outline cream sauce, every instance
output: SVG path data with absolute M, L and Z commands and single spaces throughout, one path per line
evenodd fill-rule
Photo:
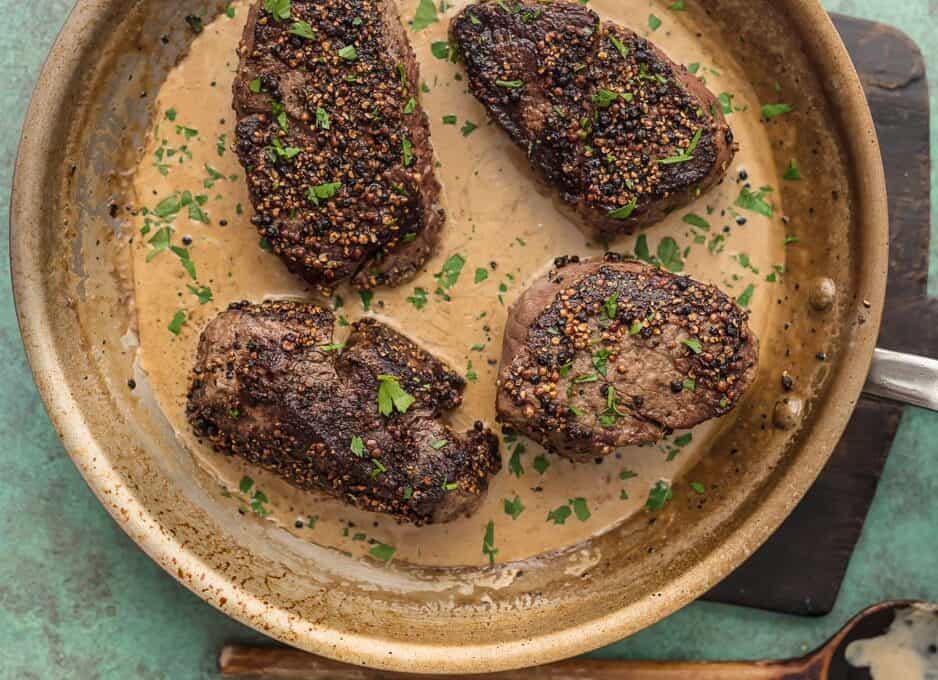
M 915 605 L 896 611 L 895 618 L 886 633 L 878 637 L 850 642 L 845 651 L 845 658 L 850 665 L 859 668 L 868 668 L 872 680 L 938 680 L 938 607 L 931 605 Z
M 474 516 L 442 525 L 417 528 L 349 507 L 340 501 L 301 491 L 239 459 L 223 457 L 195 441 L 184 418 L 187 382 L 201 328 L 233 300 L 289 296 L 313 299 L 311 289 L 287 271 L 277 258 L 260 249 L 242 169 L 230 147 L 235 133 L 230 91 L 237 64 L 236 49 L 247 14 L 247 2 L 235 1 L 235 17 L 220 16 L 195 39 L 188 55 L 168 76 L 157 97 L 153 128 L 133 177 L 138 206 L 152 210 L 166 197 L 189 190 L 210 222 L 194 221 L 184 207 L 174 221 L 173 245 L 183 246 L 185 237 L 198 280 L 191 280 L 177 254 L 166 249 L 147 261 L 156 227 L 132 244 L 142 375 L 182 442 L 246 515 L 261 514 L 300 538 L 363 556 L 375 540 L 396 547 L 395 559 L 427 565 L 477 565 L 488 561 L 481 549 L 487 522 L 494 521 L 498 562 L 517 560 L 575 544 L 611 528 L 642 509 L 655 482 L 663 478 L 689 494 L 691 480 L 677 481 L 733 416 L 695 428 L 692 442 L 677 448 L 673 440 L 656 447 L 625 449 L 597 464 L 572 464 L 525 440 L 519 459 L 524 473 L 514 475 L 509 461 L 515 445 L 503 446 L 504 469 L 493 480 L 486 500 Z M 410 35 L 429 92 L 420 95 L 430 120 L 447 218 L 438 254 L 411 284 L 375 291 L 370 312 L 399 329 L 464 373 L 478 375 L 467 387 L 464 405 L 450 416 L 454 426 L 465 428 L 478 419 L 494 424 L 495 382 L 506 310 L 532 279 L 548 270 L 555 255 L 599 255 L 604 248 L 591 242 L 556 207 L 551 193 L 535 182 L 522 155 L 501 131 L 487 122 L 483 108 L 466 90 L 461 67 L 431 55 L 431 43 L 445 40 L 448 20 L 463 2 L 457 2 L 434 26 Z M 737 64 L 729 62 L 719 48 L 719 36 L 702 37 L 690 18 L 649 0 L 594 0 L 589 5 L 603 16 L 648 34 L 647 17 L 653 10 L 665 23 L 651 37 L 680 63 L 697 62 L 712 91 L 733 93 L 738 111 L 729 117 L 741 149 L 725 183 L 645 233 L 652 253 L 667 235 L 688 249 L 683 269 L 738 296 L 752 283 L 752 328 L 764 339 L 774 310 L 773 283 L 764 281 L 774 265 L 785 263 L 779 207 L 773 220 L 741 210 L 749 224 L 738 227 L 729 211 L 740 192 L 735 175 L 745 167 L 754 187 L 779 184 L 767 137 L 758 117 L 758 102 Z M 455 253 L 467 259 L 449 302 L 436 298 L 434 273 Z M 561 526 L 547 520 L 549 511 L 584 498 L 591 516 L 571 514 Z M 344 305 L 335 312 L 351 322 L 365 312 L 356 291 L 339 289 Z M 691 229 L 681 218 L 691 212 L 705 217 L 713 228 L 696 244 Z M 428 292 L 428 304 L 419 311 L 407 300 L 418 286 Z M 524 509 L 516 520 L 506 513 L 505 501 L 517 498 Z M 177 312 L 187 314 L 178 337 L 167 329 Z M 412 18 L 418 0 L 400 0 L 402 18 Z M 633 252 L 636 236 L 609 245 L 614 250 Z M 213 300 L 202 305 L 194 291 L 210 287 Z M 706 245 L 719 234 L 725 237 L 722 250 Z M 468 120 L 479 126 L 466 137 L 461 130 Z M 246 494 L 238 489 L 245 476 L 254 480 Z M 250 503 L 259 488 L 269 501 Z M 476 269 L 485 269 L 488 278 L 476 284 Z M 455 114 L 456 126 L 442 122 Z M 136 228 L 146 227 L 142 211 Z

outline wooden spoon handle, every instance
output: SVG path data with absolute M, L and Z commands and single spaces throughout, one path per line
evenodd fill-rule
M 219 669 L 225 677 L 266 678 L 280 680 L 421 680 L 466 677 L 488 680 L 779 680 L 794 680 L 802 676 L 803 664 L 798 662 L 667 662 L 576 659 L 532 668 L 473 676 L 431 675 L 387 672 L 336 662 L 290 648 L 269 647 L 224 646 L 219 658 Z

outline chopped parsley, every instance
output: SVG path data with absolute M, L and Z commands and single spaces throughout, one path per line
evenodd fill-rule
M 462 135 L 465 137 L 469 136 L 473 131 L 477 129 L 478 126 L 474 123 L 467 120 L 462 127 L 461 130 Z
M 423 30 L 432 24 L 438 22 L 437 8 L 432 0 L 420 0 L 414 16 L 410 23 L 412 30 L 417 31 Z
M 607 216 L 613 219 L 624 220 L 629 218 L 632 214 L 637 206 L 638 198 L 636 195 L 626 205 L 614 210 L 610 211 Z
M 619 97 L 618 93 L 606 89 L 600 88 L 592 96 L 592 103 L 599 108 L 607 108 Z
M 444 439 L 438 439 L 431 442 L 430 445 L 434 450 L 440 450 L 448 445 L 448 440 Z
M 322 129 L 326 130 L 330 129 L 331 123 L 330 117 L 327 111 L 320 106 L 317 106 L 315 115 L 316 117 L 316 126 Z
M 566 521 L 571 515 L 572 511 L 569 505 L 563 505 L 548 512 L 547 521 L 552 522 L 556 525 L 564 525 Z
M 511 456 L 509 460 L 509 473 L 519 478 L 524 474 L 524 469 L 521 460 L 521 455 L 525 452 L 525 447 L 519 442 L 517 442 L 514 448 Z
M 618 38 L 613 35 L 609 35 L 609 40 L 619 53 L 623 59 L 627 58 L 628 54 L 628 49 L 624 45 Z
M 477 284 L 482 282 L 488 279 L 489 274 L 487 269 L 483 268 L 477 268 L 475 272 L 474 278 L 474 282 Z
M 659 160 L 658 163 L 664 165 L 677 164 L 687 162 L 693 159 L 693 153 L 696 149 L 702 136 L 703 128 L 698 128 L 695 132 L 691 140 L 686 149 L 677 155 Z
M 264 9 L 273 15 L 277 20 L 288 20 L 291 16 L 291 0 L 264 0 Z
M 591 514 L 586 499 L 581 497 L 578 497 L 571 500 L 570 501 L 575 515 L 579 521 L 584 522 L 591 518 Z
M 407 301 L 413 305 L 417 310 L 421 310 L 426 306 L 428 299 L 428 292 L 426 289 L 419 287 L 415 287 L 413 295 L 407 297 Z
M 682 340 L 682 344 L 692 351 L 695 354 L 700 354 L 702 351 L 702 346 L 699 340 L 692 338 L 689 338 Z
M 371 475 L 372 479 L 375 479 L 383 473 L 387 471 L 386 467 L 378 460 L 374 458 L 371 458 L 371 461 L 374 467 L 371 471 Z
M 370 556 L 382 562 L 388 562 L 392 558 L 396 551 L 396 548 L 383 543 L 377 542 L 370 548 L 369 553 Z
M 358 56 L 357 51 L 354 45 L 347 45 L 338 50 L 338 56 L 345 60 L 350 61 L 356 60 Z
M 503 504 L 505 514 L 509 515 L 514 521 L 518 518 L 525 508 L 519 496 L 515 495 L 514 500 L 504 499 Z
M 207 304 L 213 300 L 213 294 L 210 288 L 205 286 L 197 287 L 191 285 L 187 285 L 188 290 L 198 298 L 200 305 Z
M 659 244 L 657 250 L 658 258 L 662 266 L 672 272 L 681 272 L 683 268 L 683 262 L 680 249 L 677 243 L 672 237 L 668 236 L 663 238 Z
M 351 438 L 350 445 L 350 450 L 358 457 L 363 457 L 365 452 L 365 448 L 363 439 L 359 436 L 356 435 Z
M 390 416 L 395 409 L 400 413 L 405 413 L 408 409 L 415 401 L 414 397 L 407 393 L 400 385 L 399 378 L 392 375 L 379 375 L 378 400 L 378 408 L 380 413 L 385 416 Z
M 180 310 L 176 312 L 168 326 L 168 330 L 173 334 L 177 336 L 179 335 L 183 326 L 187 320 L 187 316 L 185 311 Z
M 289 33 L 310 40 L 315 40 L 317 36 L 315 31 L 309 23 L 304 21 L 295 21 L 289 31 Z
M 791 105 L 783 103 L 778 103 L 776 104 L 770 104 L 762 105 L 760 109 L 762 117 L 768 120 L 794 111 Z
M 443 124 L 447 125 L 451 125 L 455 126 L 458 120 L 456 115 L 449 114 L 442 116 L 442 120 Z
M 466 261 L 465 256 L 457 253 L 450 256 L 443 264 L 440 272 L 434 274 L 437 284 L 436 294 L 445 300 L 450 299 L 446 291 L 452 288 L 458 280 Z
M 431 54 L 438 59 L 445 60 L 450 59 L 451 49 L 450 44 L 446 41 L 438 41 L 431 43 Z
M 617 313 L 617 302 L 619 298 L 619 292 L 615 291 L 610 296 L 606 298 L 603 304 L 603 310 L 608 319 L 615 320 Z
M 360 290 L 359 294 L 363 310 L 366 312 L 370 311 L 371 305 L 372 300 L 374 295 L 374 292 L 370 290 Z
M 320 205 L 320 200 L 325 200 L 334 197 L 338 189 L 342 187 L 342 182 L 330 182 L 308 187 L 307 194 L 307 199 L 315 205 Z
M 782 178 L 789 181 L 797 181 L 803 179 L 802 175 L 795 159 L 791 159 L 787 168 Z
M 411 96 L 405 104 L 403 111 L 404 114 L 410 114 L 416 109 L 417 103 L 415 98 Z
M 490 565 L 494 565 L 496 554 L 497 556 L 498 551 L 495 547 L 495 529 L 493 521 L 489 521 L 486 527 L 482 547 L 482 553 L 489 558 Z
M 663 480 L 658 480 L 651 489 L 645 506 L 651 511 L 655 512 L 663 508 L 665 504 L 673 498 L 673 492 L 670 485 Z
M 710 225 L 708 221 L 699 215 L 693 213 L 689 213 L 683 217 L 683 222 L 689 225 L 706 231 L 710 231 Z
M 539 474 L 543 475 L 550 466 L 548 459 L 543 455 L 538 455 L 533 461 L 533 467 Z
M 413 161 L 413 146 L 410 140 L 406 138 L 402 140 L 402 161 L 404 166 L 409 167 Z
M 458 488 L 458 482 L 451 482 L 444 480 L 442 487 L 443 490 L 449 492 L 454 490 Z
M 753 193 L 748 187 L 743 187 L 740 194 L 735 203 L 737 207 L 755 212 L 766 217 L 773 217 L 773 205 L 765 200 L 766 196 L 773 191 L 770 186 L 762 186 L 757 193 Z
M 692 490 L 701 495 L 705 494 L 706 489 L 702 483 L 698 482 L 690 482 L 689 486 L 690 486 Z
M 651 31 L 656 31 L 661 27 L 662 23 L 661 19 L 654 14 L 650 14 L 648 20 L 648 25 Z
M 496 85 L 507 89 L 517 89 L 521 88 L 524 84 L 522 80 L 499 80 L 494 81 Z
M 737 302 L 740 306 L 744 308 L 748 308 L 753 294 L 755 289 L 754 284 L 749 284 L 743 292 L 737 298 Z
M 721 92 L 717 97 L 719 103 L 724 114 L 729 114 L 733 113 L 733 105 L 732 101 L 735 95 L 725 92 Z

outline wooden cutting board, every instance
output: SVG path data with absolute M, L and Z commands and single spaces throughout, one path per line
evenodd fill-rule
M 834 20 L 855 63 L 867 94 L 880 139 L 887 179 L 890 217 L 890 269 L 883 325 L 879 341 L 880 347 L 918 354 L 934 355 L 938 346 L 938 299 L 926 298 L 930 220 L 929 102 L 924 60 L 918 47 L 905 35 L 886 25 L 834 14 Z M 897 431 L 903 406 L 863 397 L 835 453 L 814 486 L 776 534 L 742 566 L 707 594 L 704 599 L 802 615 L 824 615 L 831 611 L 870 506 L 888 453 Z

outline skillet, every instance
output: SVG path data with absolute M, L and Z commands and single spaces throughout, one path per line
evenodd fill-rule
M 855 71 L 826 14 L 814 0 L 704 0 L 688 4 L 689 18 L 715 32 L 763 102 L 773 100 L 776 81 L 783 91 L 798 92 L 798 115 L 775 120 L 768 132 L 777 165 L 787 164 L 792 149 L 810 150 L 799 157 L 803 174 L 817 180 L 779 187 L 788 219 L 805 235 L 803 247 L 786 250 L 789 275 L 776 291 L 783 313 L 764 338 L 760 378 L 734 423 L 688 473 L 712 489 L 703 512 L 695 499 L 679 497 L 652 519 L 640 513 L 576 549 L 546 554 L 520 565 L 451 569 L 402 565 L 390 568 L 349 560 L 330 550 L 225 512 L 218 499 L 197 482 L 194 464 L 153 402 L 131 396 L 125 386 L 135 358 L 127 337 L 136 310 L 124 284 L 129 273 L 109 253 L 124 246 L 120 221 L 111 218 L 109 206 L 124 191 L 120 173 L 142 142 L 152 110 L 140 91 L 157 88 L 193 38 L 183 18 L 196 10 L 212 16 L 225 10 L 225 2 L 83 0 L 78 3 L 47 61 L 30 107 L 17 161 L 11 214 L 11 255 L 17 311 L 29 359 L 46 407 L 76 465 L 107 510 L 148 554 L 200 597 L 245 623 L 287 643 L 342 661 L 403 671 L 488 672 L 543 663 L 592 649 L 646 627 L 696 598 L 740 564 L 787 516 L 821 470 L 845 427 L 868 375 L 872 392 L 935 408 L 935 393 L 922 380 L 937 373 L 930 361 L 880 351 L 870 372 L 885 290 L 888 236 L 884 180 L 874 128 Z M 783 368 L 795 376 L 798 389 L 785 403 L 778 381 Z

